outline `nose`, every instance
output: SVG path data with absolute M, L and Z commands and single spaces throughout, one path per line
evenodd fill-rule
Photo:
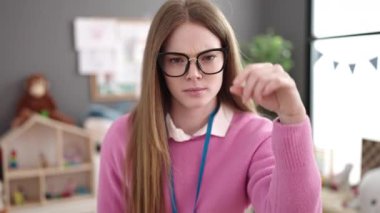
M 189 69 L 186 76 L 186 79 L 202 79 L 203 76 L 197 65 L 197 60 L 196 58 L 193 58 L 189 59 Z

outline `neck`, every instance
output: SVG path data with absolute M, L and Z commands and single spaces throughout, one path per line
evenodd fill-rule
M 172 118 L 174 123 L 177 128 L 181 128 L 185 133 L 191 135 L 193 134 L 203 127 L 208 121 L 209 116 L 211 113 L 215 108 L 217 104 L 217 103 L 216 99 L 209 104 L 205 106 L 200 107 L 188 108 L 182 105 L 178 104 L 172 104 L 172 106 L 170 112 Z

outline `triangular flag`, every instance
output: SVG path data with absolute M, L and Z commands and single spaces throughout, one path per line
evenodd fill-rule
M 336 69 L 339 64 L 339 63 L 335 61 L 333 62 L 334 64 L 334 69 Z
M 370 60 L 371 64 L 376 68 L 374 69 L 377 69 L 377 65 L 378 57 L 376 57 Z
M 353 74 L 354 72 L 354 71 L 356 64 L 349 64 L 350 69 Z
M 318 61 L 323 55 L 322 53 L 316 50 L 316 52 L 314 62 Z

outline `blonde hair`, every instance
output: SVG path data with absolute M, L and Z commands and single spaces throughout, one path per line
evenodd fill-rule
M 229 92 L 229 88 L 234 78 L 242 68 L 239 50 L 235 36 L 231 27 L 224 16 L 219 9 L 208 0 L 169 0 L 163 4 L 153 19 L 149 32 L 145 49 L 143 63 L 142 84 L 141 99 L 131 114 L 131 130 L 126 162 L 126 180 L 130 189 L 126 193 L 127 208 L 128 212 L 139 213 L 165 212 L 164 187 L 164 181 L 168 180 L 170 167 L 171 163 L 169 154 L 168 139 L 164 117 L 168 111 L 170 100 L 170 94 L 165 84 L 164 78 L 161 73 L 157 71 L 157 64 L 156 60 L 159 52 L 165 44 L 166 40 L 175 29 L 180 25 L 186 22 L 192 22 L 200 24 L 208 29 L 219 38 L 223 46 L 228 48 L 227 65 L 223 73 L 223 81 L 221 89 L 217 96 L 219 101 L 232 107 L 237 110 L 246 111 L 252 111 L 252 108 L 242 103 L 240 98 L 233 95 Z

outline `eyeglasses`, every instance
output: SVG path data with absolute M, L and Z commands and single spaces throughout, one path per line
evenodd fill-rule
M 170 77 L 179 77 L 184 75 L 188 72 L 190 65 L 190 61 L 195 61 L 198 69 L 204 74 L 209 75 L 216 74 L 220 72 L 224 69 L 227 55 L 227 48 L 215 48 L 213 49 L 206 50 L 197 54 L 197 57 L 191 58 L 187 55 L 183 53 L 175 52 L 160 52 L 158 55 L 157 63 L 161 71 L 166 75 Z

